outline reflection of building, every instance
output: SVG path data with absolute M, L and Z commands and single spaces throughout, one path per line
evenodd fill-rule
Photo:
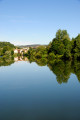
M 29 47 L 21 49 L 19 49 L 16 48 L 14 51 L 14 54 L 20 54 L 27 53 L 27 52 L 29 49 Z
M 18 57 L 14 57 L 14 61 L 17 62 L 18 61 Z
M 16 62 L 21 61 L 29 61 L 27 57 L 14 57 L 14 61 Z

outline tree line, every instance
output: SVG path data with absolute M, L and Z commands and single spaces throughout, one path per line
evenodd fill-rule
M 28 56 L 28 58 L 32 58 L 31 57 L 36 60 L 37 59 L 43 58 L 47 58 L 52 60 L 53 59 L 80 59 L 80 34 L 77 34 L 79 35 L 75 38 L 70 39 L 69 34 L 68 35 L 67 30 L 63 30 L 59 29 L 56 33 L 55 38 L 53 38 L 53 40 L 47 45 L 40 46 L 35 48 L 30 47 L 29 51 L 28 52 L 23 54 L 24 56 Z M 13 51 L 16 47 L 14 45 L 9 42 L 0 42 L 0 56 L 12 56 L 14 55 L 14 51 Z
M 80 59 L 80 34 L 77 34 L 79 35 L 75 38 L 70 39 L 69 34 L 68 35 L 67 30 L 63 30 L 59 29 L 56 33 L 56 35 L 54 39 L 46 46 L 40 46 L 35 49 L 31 48 L 29 50 L 27 54 L 27 56 L 32 57 L 37 59 L 42 58 L 58 59 Z

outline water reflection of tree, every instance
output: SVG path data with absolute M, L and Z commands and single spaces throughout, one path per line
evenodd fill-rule
M 10 57 L 10 58 L 5 57 L 7 58 L 4 57 L 1 57 L 0 60 L 0 66 L 8 66 L 14 63 L 14 58 Z
M 26 57 L 20 56 L 16 56 L 18 57 L 0 57 L 0 66 L 8 66 L 14 63 L 14 62 L 21 61 L 28 61 L 28 58 Z
M 77 77 L 80 83 L 80 61 L 75 60 L 74 62 L 73 60 L 72 67 L 72 71 Z
M 30 62 L 36 62 L 39 66 L 43 66 L 47 65 L 52 72 L 56 75 L 56 78 L 59 84 L 60 82 L 60 85 L 63 81 L 63 83 L 67 83 L 71 73 L 71 61 L 67 61 L 57 60 L 51 60 L 43 58 L 40 59 L 30 58 Z
M 33 57 L 32 57 L 29 59 L 30 63 L 35 62 L 38 64 L 36 65 L 42 66 L 46 66 L 47 64 L 48 59 L 47 58 L 43 58 L 37 59 Z
M 71 73 L 71 61 L 67 61 L 57 60 L 59 61 L 55 60 L 53 63 L 50 61 L 48 62 L 48 66 L 52 72 L 56 75 L 56 78 L 59 84 L 60 82 L 60 85 L 63 81 L 63 83 L 67 83 Z
M 63 83 L 67 83 L 69 78 L 72 72 L 73 73 L 77 76 L 77 77 L 80 83 L 80 61 L 71 61 L 67 60 L 69 61 L 60 60 L 56 60 L 42 59 L 37 59 L 35 60 L 34 58 L 34 62 L 36 62 L 39 66 L 43 66 L 47 65 L 52 72 L 56 75 L 56 78 L 59 84 Z M 33 61 L 32 59 L 31 62 Z
M 62 84 L 60 83 L 67 83 L 69 78 L 71 74 L 72 73 L 76 75 L 79 81 L 80 81 L 80 61 L 75 60 L 73 61 L 69 60 L 71 61 L 67 60 L 65 60 L 65 61 L 60 59 L 56 60 L 56 59 L 53 60 L 45 58 L 37 59 L 36 60 L 34 56 L 33 58 L 31 58 L 29 59 L 30 63 L 35 62 L 40 66 L 44 66 L 47 65 L 52 72 L 56 75 L 56 78 L 58 82 L 58 83 Z
M 51 60 L 46 58 L 36 59 L 30 58 L 29 60 L 31 64 L 31 62 L 35 62 L 38 64 L 36 65 L 43 66 L 47 65 L 52 72 L 56 75 L 56 78 L 59 84 L 63 83 L 67 83 L 69 78 L 72 72 L 73 73 L 77 76 L 77 77 L 80 83 L 80 61 L 75 60 L 73 61 L 69 61 L 57 60 L 53 59 L 55 60 Z M 8 66 L 14 63 L 14 58 L 8 57 L 10 58 L 1 57 L 0 60 L 0 66 Z M 26 61 L 28 60 L 26 59 L 22 59 Z

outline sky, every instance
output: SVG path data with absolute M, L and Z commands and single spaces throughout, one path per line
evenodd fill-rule
M 70 36 L 70 38 L 75 37 L 80 33 L 80 0 L 0 0 L 0 41 L 7 41 L 12 43 L 16 45 L 20 45 L 39 44 L 48 44 L 54 38 L 56 33 L 58 29 L 65 30 L 67 30 Z

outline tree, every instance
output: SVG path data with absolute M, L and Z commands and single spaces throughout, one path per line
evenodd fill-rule
M 50 51 L 53 52 L 54 52 L 55 56 L 56 54 L 63 55 L 64 53 L 64 46 L 63 42 L 59 39 L 54 38 L 51 45 Z
M 72 50 L 71 51 L 75 59 L 79 59 L 78 58 L 80 59 L 80 33 L 77 37 L 72 39 Z
M 67 30 L 63 30 L 59 29 L 56 33 L 56 39 L 58 40 L 62 40 L 63 41 L 66 37 L 69 41 L 70 40 L 69 35 L 67 32 Z
M 0 47 L 3 48 L 4 46 L 8 46 L 12 48 L 15 48 L 15 46 L 9 42 L 0 42 Z
M 69 35 L 66 30 L 61 30 L 59 29 L 56 34 L 56 37 L 54 38 L 49 46 L 49 52 L 47 53 L 53 52 L 56 56 L 56 54 L 61 55 L 63 55 L 65 59 L 67 56 L 67 58 L 71 57 L 71 44 L 70 40 Z
M 10 50 L 10 47 L 8 46 L 4 46 L 3 49 L 3 54 L 5 54 L 5 52 Z

